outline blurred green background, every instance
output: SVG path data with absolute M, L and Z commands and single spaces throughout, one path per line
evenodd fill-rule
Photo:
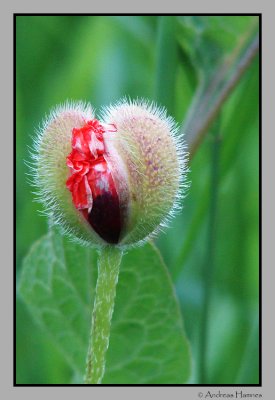
M 26 161 L 30 160 L 29 151 L 35 130 L 52 107 L 69 99 L 90 101 L 97 109 L 126 95 L 132 98 L 141 97 L 156 101 L 165 106 L 181 126 L 195 97 L 201 96 L 198 88 L 204 88 L 216 77 L 220 67 L 230 61 L 238 49 L 241 53 L 258 28 L 258 16 L 198 16 L 16 16 L 16 151 L 17 206 L 16 210 L 17 260 L 17 277 L 19 277 L 23 259 L 31 244 L 47 231 L 47 219 L 39 214 L 40 205 L 34 202 L 33 190 L 28 182 Z M 259 95 L 259 60 L 256 56 L 220 110 L 217 119 L 192 157 L 189 176 L 191 185 L 182 210 L 172 222 L 171 227 L 155 241 L 158 246 L 172 275 L 184 318 L 186 332 L 191 344 L 193 360 L 193 372 L 189 383 L 236 384 L 259 383 L 259 350 L 258 346 L 259 290 Z M 32 320 L 25 306 L 18 297 L 17 304 L 16 383 L 57 383 L 70 380 L 71 372 L 56 347 Z M 207 107 L 211 109 L 213 98 L 207 99 Z M 187 132 L 192 134 L 192 125 Z M 230 77 L 225 74 L 224 81 Z

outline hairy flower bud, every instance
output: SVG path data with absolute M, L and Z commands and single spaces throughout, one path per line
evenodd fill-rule
M 127 246 L 139 243 L 156 232 L 165 224 L 177 205 L 177 201 L 181 195 L 181 187 L 185 186 L 186 157 L 182 139 L 176 135 L 176 127 L 172 117 L 167 117 L 164 110 L 143 101 L 128 102 L 124 100 L 117 104 L 104 109 L 101 118 L 97 120 L 91 107 L 82 103 L 67 104 L 54 110 L 44 123 L 36 141 L 34 156 L 35 162 L 35 183 L 40 189 L 40 198 L 46 210 L 51 216 L 54 222 L 62 226 L 65 231 L 80 240 L 90 244 L 112 244 Z

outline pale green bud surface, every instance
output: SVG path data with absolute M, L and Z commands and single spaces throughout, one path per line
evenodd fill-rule
M 53 222 L 60 225 L 64 231 L 85 244 L 102 245 L 110 243 L 123 247 L 139 244 L 156 233 L 167 222 L 179 205 L 186 182 L 186 154 L 182 137 L 177 136 L 177 128 L 172 118 L 167 116 L 165 111 L 148 102 L 123 100 L 113 106 L 103 109 L 102 117 L 95 121 L 93 109 L 82 103 L 69 103 L 54 110 L 41 128 L 36 143 L 34 155 L 35 184 L 39 189 L 39 197 L 44 206 L 46 213 L 52 218 Z M 91 126 L 86 123 L 96 125 L 89 138 L 82 146 L 77 142 L 79 137 L 73 138 L 73 134 L 83 137 Z M 111 200 L 104 209 L 104 203 L 98 202 L 105 190 Z M 81 174 L 78 162 L 85 150 L 85 159 L 81 165 Z M 110 221 L 110 230 L 117 231 L 108 234 L 108 217 Z M 69 163 L 73 156 L 73 167 Z M 88 151 L 91 158 L 87 158 Z

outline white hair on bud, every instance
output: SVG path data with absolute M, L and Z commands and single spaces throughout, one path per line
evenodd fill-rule
M 171 138 L 174 143 L 178 166 L 178 170 L 175 170 L 176 177 L 178 180 L 178 189 L 175 195 L 173 204 L 169 212 L 165 215 L 157 226 L 149 235 L 145 227 L 140 226 L 140 235 L 145 237 L 132 246 L 141 245 L 149 239 L 153 238 L 161 231 L 168 227 L 172 218 L 182 209 L 182 201 L 185 196 L 190 185 L 187 180 L 188 166 L 187 168 L 188 158 L 187 145 L 185 144 L 184 135 L 179 133 L 179 126 L 171 116 L 168 116 L 165 107 L 158 106 L 155 102 L 140 98 L 133 100 L 129 98 L 125 97 L 112 105 L 102 108 L 101 113 L 101 118 L 107 123 L 114 123 L 114 119 L 118 126 L 121 125 L 135 114 L 136 119 L 147 117 L 155 117 L 169 132 Z M 127 150 L 132 153 L 132 156 L 135 160 L 136 170 L 138 174 L 142 174 L 138 166 L 143 162 L 137 156 L 133 148 L 133 144 L 129 141 L 127 135 L 120 134 L 119 140 L 126 141 Z M 157 216 L 159 214 L 159 210 L 155 210 Z
M 55 179 L 51 180 L 55 173 L 57 165 L 57 160 L 54 160 L 49 157 L 43 164 L 43 168 L 41 168 L 41 158 L 44 157 L 43 152 L 46 154 L 51 146 L 54 146 L 54 139 L 64 138 L 64 127 L 67 123 L 62 120 L 62 116 L 73 116 L 77 115 L 84 120 L 89 120 L 94 118 L 94 110 L 90 104 L 82 101 L 69 101 L 69 100 L 53 108 L 48 115 L 46 115 L 40 126 L 36 130 L 33 139 L 33 146 L 30 151 L 31 162 L 26 162 L 30 172 L 31 180 L 31 185 L 37 190 L 32 193 L 36 196 L 34 200 L 42 204 L 43 210 L 39 214 L 46 216 L 56 225 L 58 225 L 63 233 L 68 234 L 71 239 L 85 245 L 90 245 L 86 237 L 75 230 L 68 222 L 59 200 L 56 194 Z M 56 127 L 56 138 L 52 138 L 52 143 L 45 143 L 45 134 L 56 121 L 61 125 Z M 65 133 L 71 137 L 71 131 Z M 64 176 L 64 188 L 66 178 Z
M 122 238 L 118 246 L 125 248 L 141 245 L 149 239 L 154 237 L 161 231 L 168 226 L 171 219 L 182 207 L 182 200 L 186 195 L 189 184 L 186 179 L 188 155 L 183 135 L 179 134 L 179 128 L 174 119 L 167 115 L 165 107 L 160 107 L 154 102 L 142 99 L 131 100 L 125 97 L 113 105 L 102 108 L 100 121 L 107 124 L 114 124 L 119 128 L 117 132 L 106 133 L 105 139 L 107 144 L 108 137 L 114 142 L 116 150 L 121 158 L 122 165 L 117 166 L 119 171 L 125 164 L 127 173 L 132 173 L 131 180 L 132 189 L 137 193 L 142 192 L 138 210 L 135 222 Z M 80 127 L 89 120 L 95 118 L 94 110 L 88 103 L 68 101 L 54 108 L 44 120 L 36 133 L 31 151 L 31 157 L 32 161 L 27 163 L 32 179 L 32 184 L 36 189 L 36 200 L 42 203 L 44 209 L 42 213 L 48 217 L 75 241 L 85 245 L 95 245 L 100 246 L 105 243 L 93 230 L 81 214 L 75 209 L 71 199 L 71 195 L 66 187 L 66 179 L 69 173 L 66 163 L 66 158 L 71 150 L 72 129 Z M 136 135 L 139 141 L 136 145 L 132 135 Z M 145 152 L 152 147 L 150 155 Z M 141 142 L 144 134 L 145 143 Z M 132 177 L 137 176 L 137 183 Z M 139 187 L 138 182 L 145 185 Z M 141 150 L 137 152 L 137 145 Z M 125 186 L 127 181 L 125 174 Z M 127 240 L 123 242 L 125 236 Z

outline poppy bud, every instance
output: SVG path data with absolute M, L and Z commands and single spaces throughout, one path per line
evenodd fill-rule
M 47 212 L 55 223 L 59 224 L 65 231 L 83 242 L 96 245 L 111 244 L 127 246 L 139 243 L 157 231 L 164 225 L 176 206 L 181 194 L 180 188 L 184 185 L 186 166 L 186 159 L 182 138 L 176 136 L 176 127 L 172 117 L 167 117 L 164 110 L 143 101 L 128 102 L 124 100 L 114 106 L 105 108 L 100 119 L 96 119 L 92 108 L 82 103 L 72 103 L 55 109 L 44 123 L 36 141 L 34 156 L 35 162 L 35 182 L 40 190 L 40 198 Z

